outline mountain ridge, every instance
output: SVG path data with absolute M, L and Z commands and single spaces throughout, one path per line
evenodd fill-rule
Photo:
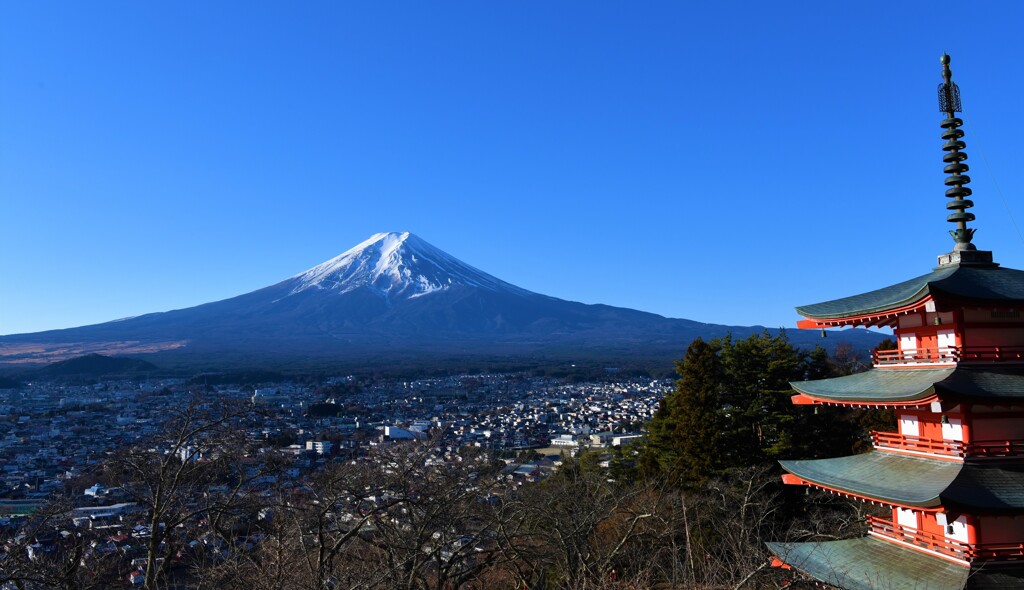
M 230 298 L 183 309 L 152 313 L 93 325 L 0 337 L 0 364 L 48 362 L 82 354 L 150 354 L 162 359 L 204 356 L 211 359 L 239 356 L 251 359 L 378 358 L 383 362 L 401 355 L 496 354 L 516 357 L 584 353 L 614 361 L 618 355 L 651 355 L 669 360 L 678 357 L 694 337 L 714 338 L 730 333 L 740 337 L 765 330 L 763 326 L 727 326 L 674 318 L 632 309 L 569 301 L 525 290 L 473 267 L 408 232 L 376 234 L 338 256 L 270 286 Z M 842 336 L 856 345 L 872 345 L 884 336 L 867 332 Z M 787 331 L 794 343 L 805 347 L 821 341 L 797 330 Z

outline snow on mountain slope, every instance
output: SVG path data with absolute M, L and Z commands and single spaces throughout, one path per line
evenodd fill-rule
M 521 295 L 535 295 L 530 292 L 505 282 L 464 263 L 408 232 L 376 233 L 368 239 L 338 256 L 293 277 L 289 281 L 294 283 L 291 295 L 312 289 L 333 291 L 343 294 L 362 287 L 370 287 L 390 299 L 410 299 L 461 286 L 476 287 L 498 292 L 509 292 Z

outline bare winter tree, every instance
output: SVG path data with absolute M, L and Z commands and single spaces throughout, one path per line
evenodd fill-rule
M 374 555 L 382 566 L 369 578 L 352 587 L 370 587 L 412 589 L 445 588 L 464 588 L 502 558 L 494 539 L 496 526 L 492 502 L 503 492 L 487 455 L 464 451 L 460 455 L 424 444 L 385 449 L 374 459 L 384 468 L 381 480 L 385 511 L 375 516 L 373 533 L 362 537 L 364 555 Z
M 580 589 L 613 587 L 623 588 L 629 571 L 636 577 L 641 569 L 629 557 L 638 558 L 635 550 L 644 536 L 650 534 L 648 522 L 658 516 L 662 494 L 654 487 L 625 485 L 608 480 L 603 471 L 587 469 L 577 461 L 568 460 L 558 473 L 539 485 L 525 487 L 519 493 L 505 497 L 499 510 L 498 540 L 508 559 L 507 566 L 529 588 L 554 587 Z
M 146 516 L 143 534 L 145 538 L 144 588 L 151 590 L 167 586 L 169 572 L 190 552 L 197 550 L 199 537 L 203 537 L 206 542 L 202 550 L 215 556 L 226 548 L 226 539 L 231 539 L 256 507 L 245 493 L 254 482 L 267 475 L 267 465 L 254 463 L 243 458 L 248 443 L 240 433 L 244 431 L 240 426 L 247 416 L 246 408 L 217 404 L 194 399 L 182 411 L 170 417 L 159 434 L 144 444 L 112 454 L 102 467 L 107 479 L 118 482 L 126 495 L 139 506 Z
M 317 590 L 347 588 L 402 589 L 469 588 L 503 557 L 496 544 L 494 499 L 498 496 L 498 480 L 487 455 L 466 453 L 442 457 L 444 452 L 427 443 L 380 448 L 364 461 L 333 465 L 296 488 L 276 492 L 276 500 L 259 526 L 259 545 L 249 550 L 235 550 L 230 558 L 204 570 L 200 578 L 207 581 L 206 587 L 224 588 Z
M 66 497 L 57 497 L 46 506 L 29 517 L 11 537 L 0 541 L 0 588 L 72 590 L 88 590 L 116 585 L 120 573 L 117 556 L 97 549 L 99 536 L 75 528 L 71 521 L 71 504 Z

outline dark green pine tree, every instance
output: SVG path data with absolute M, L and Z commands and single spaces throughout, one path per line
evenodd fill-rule
M 802 363 L 802 380 L 816 380 L 823 379 L 835 376 L 832 367 L 832 362 L 827 350 L 818 345 L 809 353 L 804 356 Z
M 696 485 L 731 469 L 774 464 L 778 459 L 829 457 L 849 454 L 864 436 L 857 423 L 857 415 L 841 408 L 824 408 L 793 404 L 791 382 L 836 377 L 836 362 L 820 347 L 808 353 L 801 352 L 790 344 L 784 333 L 774 336 L 766 332 L 739 341 L 728 337 L 705 342 L 699 338 L 691 344 L 682 361 L 677 362 L 678 379 L 675 391 L 662 400 L 648 427 L 648 438 L 638 460 L 639 475 L 644 477 L 679 478 L 683 486 Z
M 857 443 L 862 439 L 862 432 L 857 428 L 855 412 L 847 408 L 837 407 L 805 406 L 792 406 L 796 422 L 791 435 L 793 445 L 791 451 L 781 458 L 808 459 L 848 455 L 855 451 Z M 798 380 L 816 380 L 837 377 L 840 368 L 836 361 L 824 348 L 817 346 L 814 350 L 804 355 L 802 363 L 802 376 Z
M 762 464 L 790 455 L 798 445 L 795 439 L 798 435 L 799 417 L 791 402 L 792 391 L 788 383 L 801 377 L 802 370 L 801 355 L 788 341 L 784 333 L 775 336 L 765 333 L 734 342 L 729 336 L 723 340 L 721 356 L 727 377 L 722 400 L 726 414 L 723 450 L 728 468 Z
M 639 463 L 641 474 L 646 477 L 677 479 L 685 487 L 698 485 L 717 473 L 721 466 L 719 462 L 719 444 L 723 427 L 721 394 L 724 372 L 719 355 L 720 347 L 714 343 L 708 343 L 699 338 L 691 343 L 682 361 L 675 363 L 680 376 L 674 392 L 662 400 L 650 423 L 648 440 Z
M 864 435 L 855 447 L 856 452 L 865 452 L 871 450 L 870 434 L 872 431 L 893 432 L 898 430 L 898 422 L 895 411 L 891 409 L 863 409 L 856 412 L 856 422 L 859 429 Z M 897 342 L 887 337 L 875 347 L 874 351 L 898 350 Z

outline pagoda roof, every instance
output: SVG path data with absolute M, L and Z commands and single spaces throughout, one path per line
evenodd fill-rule
M 982 509 L 988 512 L 1017 512 L 1024 507 L 1024 462 L 991 461 L 987 462 L 967 462 L 950 487 L 941 494 L 943 505 L 954 508 L 975 509 Z
M 974 367 L 956 366 L 937 369 L 908 369 L 904 368 L 876 369 L 841 377 L 809 381 L 797 381 L 789 383 L 795 391 L 816 400 L 840 403 L 867 403 L 871 404 L 904 403 L 924 400 L 935 395 L 943 397 L 1006 401 L 1024 398 L 1024 367 Z
M 779 461 L 784 469 L 804 481 L 827 488 L 896 505 L 930 508 L 944 507 L 994 513 L 1018 511 L 1024 508 L 1024 462 L 1013 461 L 963 462 L 942 461 L 877 451 L 862 454 L 829 459 Z
M 953 298 L 997 302 L 1019 302 L 1024 305 L 1024 271 L 989 265 L 965 265 L 956 264 L 940 267 L 927 274 L 884 288 L 857 295 L 815 304 L 797 307 L 796 311 L 803 316 L 812 319 L 838 319 L 875 314 L 912 305 L 930 295 L 937 299 L 949 297 Z
M 960 590 L 967 587 L 972 573 L 971 568 L 872 537 L 824 542 L 792 543 L 766 543 L 770 551 L 785 563 L 828 585 L 848 590 L 875 590 L 882 588 L 893 590 Z
M 827 459 L 779 461 L 783 468 L 801 479 L 821 486 L 899 505 L 933 508 L 941 505 L 940 495 L 956 478 L 962 467 L 963 463 L 918 458 L 876 451 L 863 454 Z

